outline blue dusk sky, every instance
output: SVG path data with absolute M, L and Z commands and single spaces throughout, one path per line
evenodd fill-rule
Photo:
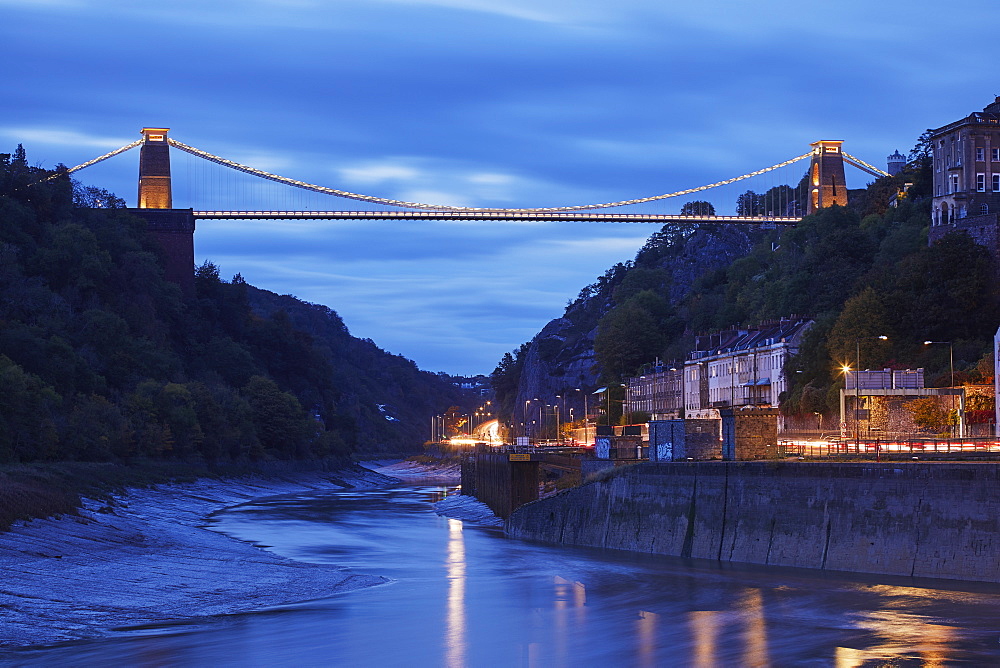
M 73 166 L 135 140 L 142 126 L 169 127 L 174 139 L 245 164 L 320 185 L 411 201 L 491 207 L 557 206 L 620 200 L 680 190 L 736 176 L 804 153 L 818 139 L 843 139 L 846 151 L 881 167 L 895 148 L 907 154 L 920 133 L 979 110 L 1000 94 L 993 69 L 998 6 L 990 1 L 949 12 L 949 5 L 921 0 L 843 0 L 819 4 L 785 0 L 679 2 L 653 0 L 176 0 L 160 3 L 114 0 L 0 0 L 0 35 L 3 45 L 0 152 L 23 143 L 33 164 Z M 341 314 L 352 333 L 414 360 L 423 369 L 460 374 L 490 373 L 501 356 L 530 338 L 613 263 L 632 259 L 654 226 L 558 223 L 205 222 L 195 235 L 196 261 L 213 260 L 227 277 L 238 272 L 259 287 L 329 306 Z M 302 202 L 286 192 L 269 201 L 266 187 L 174 151 L 175 207 L 294 208 Z M 77 174 L 80 182 L 106 188 L 135 203 L 138 152 L 132 151 Z M 704 197 L 731 211 L 737 191 L 664 201 L 659 212 L 676 213 L 684 201 Z M 350 200 L 314 204 L 330 210 L 357 208 Z M 857 173 L 851 186 L 862 186 L 869 178 Z

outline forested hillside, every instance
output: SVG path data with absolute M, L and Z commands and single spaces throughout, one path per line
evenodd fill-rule
M 853 362 L 859 337 L 864 368 L 926 368 L 930 383 L 948 384 L 949 346 L 925 346 L 926 340 L 954 342 L 956 381 L 989 379 L 993 371 L 989 360 L 992 338 L 1000 322 L 1000 299 L 995 262 L 989 252 L 964 234 L 954 234 L 928 247 L 930 161 L 916 150 L 911 164 L 898 176 L 881 178 L 862 191 L 851 191 L 851 205 L 821 210 L 790 229 L 754 229 L 704 225 L 668 225 L 651 236 L 632 262 L 617 265 L 591 285 L 534 339 L 502 359 L 493 375 L 499 402 L 510 414 L 522 401 L 561 394 L 569 405 L 582 404 L 582 395 L 574 389 L 604 385 L 616 392 L 624 378 L 657 359 L 682 364 L 697 334 L 794 315 L 813 317 L 817 321 L 789 371 L 793 385 L 782 407 L 790 414 L 831 413 L 836 407 L 836 390 L 842 386 L 839 363 Z M 888 203 L 907 183 L 912 185 L 896 207 Z
M 75 185 L 64 175 L 45 180 L 52 173 L 30 167 L 21 147 L 12 155 L 0 154 L 0 462 L 47 460 L 128 461 L 138 458 L 218 461 L 346 457 L 355 452 L 415 451 L 427 437 L 430 416 L 462 401 L 461 392 L 443 378 L 417 369 L 413 362 L 381 351 L 372 341 L 354 339 L 333 310 L 253 288 L 238 275 L 226 282 L 210 262 L 196 270 L 196 297 L 186 300 L 177 286 L 164 280 L 157 245 L 146 236 L 144 222 L 125 211 L 123 201 L 104 191 Z

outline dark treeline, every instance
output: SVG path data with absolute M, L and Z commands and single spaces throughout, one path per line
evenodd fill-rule
M 186 300 L 177 286 L 164 280 L 157 244 L 145 235 L 145 223 L 125 210 L 123 201 L 105 191 L 76 185 L 65 176 L 30 167 L 21 146 L 13 155 L 0 154 L 0 462 L 52 460 L 131 461 L 138 458 L 217 461 L 346 457 L 355 452 L 414 452 L 427 437 L 430 415 L 462 401 L 461 393 L 444 377 L 419 370 L 412 361 L 383 352 L 371 341 L 353 338 L 337 314 L 330 309 L 253 288 L 238 275 L 226 282 L 210 262 L 196 269 L 196 296 Z

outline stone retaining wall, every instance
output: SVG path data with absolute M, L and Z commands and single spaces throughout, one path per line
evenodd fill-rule
M 507 534 L 520 538 L 714 560 L 844 571 L 1000 582 L 1000 466 L 993 464 L 929 463 L 680 462 L 643 464 L 616 471 L 615 475 L 519 508 L 506 522 Z

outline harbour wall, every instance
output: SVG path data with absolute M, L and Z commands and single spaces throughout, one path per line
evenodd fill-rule
M 1000 465 L 985 463 L 825 463 L 773 462 L 708 462 L 646 463 L 607 472 L 603 478 L 516 509 L 506 522 L 506 532 L 513 537 L 573 545 L 590 546 L 721 561 L 895 575 L 1000 582 Z

